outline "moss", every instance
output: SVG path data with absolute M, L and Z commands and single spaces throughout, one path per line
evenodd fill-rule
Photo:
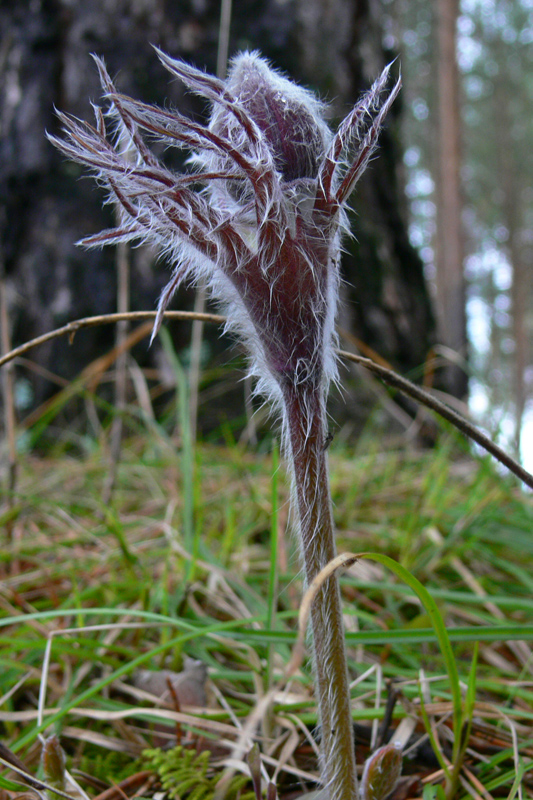
M 156 773 L 166 794 L 173 800 L 180 800 L 185 797 L 189 800 L 211 800 L 222 777 L 222 772 L 209 774 L 210 751 L 199 752 L 179 745 L 169 750 L 155 749 L 145 750 L 142 755 L 145 765 Z M 237 775 L 232 778 L 225 790 L 224 796 L 230 800 L 238 797 L 242 800 L 253 800 L 255 796 L 253 791 L 243 792 L 244 787 L 251 782 L 246 775 Z

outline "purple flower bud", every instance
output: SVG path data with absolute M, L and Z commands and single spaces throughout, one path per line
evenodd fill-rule
M 246 111 L 264 135 L 274 159 L 275 166 L 284 181 L 289 182 L 301 179 L 316 179 L 318 172 L 318 166 L 331 139 L 331 132 L 323 120 L 323 106 L 311 93 L 275 73 L 266 62 L 255 54 L 244 53 L 234 60 L 227 82 L 227 88 Z M 241 130 L 234 118 L 218 106 L 213 109 L 211 128 L 239 144 Z
M 259 390 L 279 399 L 297 387 L 324 388 L 335 373 L 333 347 L 343 206 L 375 148 L 380 126 L 398 90 L 399 83 L 380 106 L 380 98 L 387 81 L 388 68 L 333 135 L 324 120 L 324 105 L 311 93 L 283 77 L 256 53 L 243 53 L 235 58 L 225 82 L 158 52 L 163 64 L 192 90 L 208 99 L 213 106 L 208 127 L 180 115 L 119 95 L 100 60 L 96 60 L 105 94 L 111 105 L 106 115 L 96 107 L 96 127 L 62 115 L 67 139 L 50 138 L 65 154 L 92 168 L 122 209 L 123 224 L 83 241 L 87 247 L 138 239 L 156 241 L 170 256 L 176 265 L 170 282 L 162 294 L 155 330 L 159 327 L 163 313 L 181 280 L 203 278 L 226 307 L 229 327 L 239 331 L 249 346 Z M 174 175 L 151 153 L 144 135 L 192 151 L 190 172 Z M 119 135 L 110 140 L 106 128 L 106 116 L 111 119 Z M 124 141 L 134 157 L 123 156 Z

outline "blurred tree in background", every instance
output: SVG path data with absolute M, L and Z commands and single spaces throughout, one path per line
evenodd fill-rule
M 533 245 L 533 5 L 530 0 L 462 0 L 458 7 L 456 43 L 460 82 L 462 160 L 461 164 L 462 224 L 465 252 L 464 270 L 467 283 L 467 309 L 469 348 L 470 408 L 488 429 L 532 466 L 530 445 L 533 440 L 533 374 L 532 359 L 533 307 L 532 266 Z M 438 160 L 436 26 L 435 8 L 421 0 L 400 0 L 389 4 L 393 45 L 401 51 L 405 88 L 404 140 L 407 144 L 404 159 L 408 172 L 407 191 L 410 201 L 411 219 L 410 238 L 424 259 L 426 276 L 435 289 L 438 257 L 436 252 Z
M 531 137 L 533 92 L 533 9 L 531 0 L 438 0 L 455 17 L 456 79 L 451 97 L 455 118 L 443 106 L 443 76 L 454 76 L 454 65 L 438 43 L 437 4 L 411 0 L 233 0 L 228 53 L 255 47 L 292 77 L 316 90 L 332 104 L 332 117 L 340 119 L 386 64 L 399 54 L 405 86 L 381 139 L 379 154 L 354 195 L 351 225 L 355 237 L 345 242 L 343 304 L 339 323 L 365 347 L 376 351 L 401 372 L 418 380 L 430 352 L 437 353 L 437 386 L 463 398 L 469 374 L 472 407 L 493 430 L 502 429 L 518 450 L 531 410 L 531 257 L 533 245 L 533 202 Z M 90 120 L 90 101 L 100 102 L 100 89 L 90 53 L 102 55 L 121 90 L 142 100 L 173 106 L 202 120 L 206 112 L 201 102 L 168 77 L 149 45 L 153 44 L 212 72 L 216 71 L 221 0 L 24 0 L 0 3 L 0 261 L 7 278 L 13 344 L 18 344 L 76 317 L 117 310 L 116 257 L 111 249 L 90 253 L 74 247 L 76 239 L 113 224 L 113 208 L 101 206 L 102 195 L 76 164 L 64 162 L 44 138 L 44 130 L 57 130 L 53 106 Z M 56 383 L 74 377 L 90 360 L 112 348 L 115 333 L 107 326 L 78 336 L 73 348 L 58 340 L 39 349 L 17 374 L 19 413 L 50 395 Z M 456 234 L 464 251 L 470 366 L 465 366 L 464 303 L 455 301 L 456 321 L 446 333 L 442 281 L 452 281 L 448 266 L 437 280 L 438 261 L 451 252 L 456 284 L 463 279 L 461 249 L 452 251 L 443 210 L 443 142 L 449 142 L 448 123 L 456 138 L 456 201 L 451 202 Z M 169 268 L 143 247 L 131 250 L 130 308 L 153 309 Z M 133 352 L 143 369 L 161 363 L 157 345 L 148 352 L 144 341 Z M 173 328 L 178 349 L 186 349 L 190 340 L 190 325 Z M 183 290 L 173 307 L 192 308 L 193 293 Z M 209 353 L 221 352 L 217 331 L 207 331 Z M 450 348 L 459 354 L 453 360 L 464 368 L 449 376 Z M 184 156 L 174 149 L 164 156 L 179 168 Z M 439 328 L 435 330 L 431 293 Z

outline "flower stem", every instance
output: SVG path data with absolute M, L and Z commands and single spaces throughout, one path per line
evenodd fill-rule
M 323 779 L 328 791 L 329 800 L 355 800 L 358 791 L 344 634 L 338 578 L 334 575 L 326 581 L 314 600 L 311 615 L 314 653 L 316 689 L 321 722 Z M 336 556 L 326 448 L 327 434 L 324 391 L 316 386 L 304 391 L 301 386 L 284 392 L 300 532 L 306 580 L 309 585 L 319 571 Z

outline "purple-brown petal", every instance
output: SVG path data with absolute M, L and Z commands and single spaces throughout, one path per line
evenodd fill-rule
M 321 117 L 322 106 L 309 93 L 280 76 L 269 68 L 265 62 L 253 54 L 243 54 L 235 60 L 227 81 L 228 88 L 263 133 L 277 169 L 287 182 L 303 179 L 316 178 L 319 165 L 324 153 L 327 129 Z M 235 122 L 225 113 L 215 109 L 213 116 L 213 127 L 231 139 L 238 137 Z

